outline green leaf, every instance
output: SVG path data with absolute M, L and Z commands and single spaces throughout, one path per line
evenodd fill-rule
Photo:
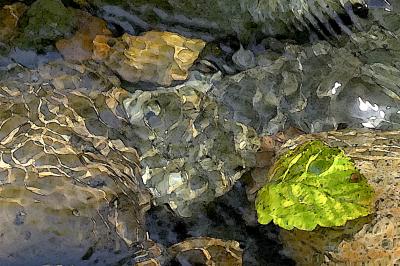
M 267 224 L 272 221 L 281 227 L 290 230 L 294 228 L 311 231 L 318 225 L 325 227 L 340 226 L 344 225 L 347 221 L 370 214 L 372 210 L 373 189 L 355 167 L 353 162 L 339 148 L 332 148 L 320 141 L 312 141 L 299 146 L 280 157 L 271 169 L 269 175 L 269 182 L 257 193 L 256 204 L 259 224 Z

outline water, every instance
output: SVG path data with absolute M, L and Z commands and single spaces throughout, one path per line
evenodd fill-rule
M 164 0 L 141 1 L 75 0 L 39 0 L 18 2 L 0 0 L 0 222 L 0 265 L 130 265 L 148 262 L 165 265 L 193 265 L 213 262 L 220 265 L 265 265 L 291 265 L 304 263 L 286 245 L 304 233 L 282 234 L 277 225 L 258 225 L 254 204 L 255 191 L 266 182 L 266 174 L 282 141 L 289 132 L 318 133 L 334 130 L 368 130 L 397 131 L 400 127 L 400 18 L 400 2 L 393 0 L 347 1 L 244 0 L 186 1 Z M 322 231 L 325 235 L 333 234 L 335 238 L 322 253 L 327 256 L 336 249 L 344 235 Z M 347 236 L 354 236 L 368 220 L 359 220 Z M 263 140 L 271 138 L 275 144 L 267 149 Z M 209 237 L 222 240 L 205 240 L 198 237 Z M 392 249 L 386 239 L 385 249 Z

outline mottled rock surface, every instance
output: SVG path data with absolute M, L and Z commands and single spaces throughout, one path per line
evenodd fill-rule
M 105 21 L 99 18 L 90 15 L 89 13 L 81 11 L 76 11 L 77 21 L 77 26 L 78 28 L 74 35 L 71 38 L 58 40 L 55 45 L 59 51 L 63 56 L 65 60 L 82 61 L 87 60 L 92 58 L 93 50 L 94 46 L 93 42 L 96 36 L 96 35 L 111 36 L 111 31 L 107 27 L 107 25 Z
M 190 215 L 195 203 L 208 202 L 228 191 L 247 169 L 254 164 L 254 153 L 259 145 L 259 141 L 254 130 L 234 121 L 226 120 L 223 115 L 226 110 L 205 94 L 211 85 L 210 78 L 202 77 L 172 88 L 163 88 L 153 91 L 137 91 L 123 101 L 131 123 L 136 128 L 132 133 L 135 137 L 140 154 L 141 163 L 144 169 L 142 178 L 146 186 L 150 188 L 158 203 L 167 203 L 180 214 L 185 216 Z
M 27 6 L 21 3 L 14 3 L 16 4 L 2 6 L 0 10 L 0 42 L 8 42 L 15 36 L 17 32 L 16 31 L 19 19 L 26 10 Z
M 232 76 L 226 76 L 212 88 L 211 92 L 221 104 L 225 105 L 230 111 L 229 117 L 254 128 L 261 134 L 273 134 L 291 126 L 298 128 L 306 132 L 317 132 L 335 129 L 340 127 L 359 128 L 396 129 L 400 128 L 400 93 L 397 85 L 400 74 L 397 66 L 400 58 L 399 32 L 390 32 L 374 26 L 370 31 L 366 32 L 355 33 L 350 40 L 343 39 L 344 43 L 338 47 L 333 46 L 324 40 L 311 45 L 302 46 L 289 44 L 277 46 L 272 40 L 266 42 L 267 50 L 257 56 L 258 66 Z
M 17 44 L 23 48 L 29 48 L 42 49 L 51 44 L 51 42 L 64 37 L 70 36 L 77 26 L 77 18 L 73 9 L 64 6 L 61 0 L 36 0 L 29 8 L 21 20 L 22 32 L 17 41 Z
M 185 80 L 188 76 L 188 70 L 197 58 L 200 52 L 205 47 L 205 42 L 199 39 L 192 39 L 186 38 L 175 33 L 151 31 L 139 36 L 132 36 L 128 34 L 124 34 L 120 39 L 111 39 L 104 36 L 98 36 L 95 41 L 94 59 L 104 60 L 106 65 L 120 75 L 124 80 L 132 82 L 143 81 L 147 81 L 156 83 L 167 86 L 174 80 Z

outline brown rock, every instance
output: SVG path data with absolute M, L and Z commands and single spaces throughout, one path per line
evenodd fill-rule
M 57 48 L 66 60 L 82 61 L 90 59 L 92 56 L 94 45 L 94 40 L 96 37 L 96 35 L 106 36 L 110 36 L 111 32 L 107 29 L 105 21 L 99 18 L 92 16 L 86 12 L 78 11 L 78 24 L 79 28 L 75 34 L 75 35 L 68 39 L 63 39 L 56 42 L 56 46 Z
M 293 127 L 291 127 L 274 135 L 268 136 L 260 136 L 260 142 L 261 146 L 256 156 L 256 166 L 251 172 L 251 179 L 247 187 L 247 193 L 249 200 L 254 200 L 257 192 L 265 183 L 269 168 L 271 167 L 274 161 L 276 153 L 285 142 L 290 139 L 298 136 L 304 133 L 298 129 Z
M 7 41 L 8 41 L 15 35 L 16 31 L 16 29 L 19 19 L 26 10 L 27 6 L 21 3 L 15 3 L 15 4 L 3 6 L 0 10 L 0 42 Z
M 107 58 L 110 50 L 111 48 L 107 43 L 108 41 L 111 37 L 107 35 L 97 35 L 93 41 L 93 53 L 92 58 L 95 60 L 103 60 Z

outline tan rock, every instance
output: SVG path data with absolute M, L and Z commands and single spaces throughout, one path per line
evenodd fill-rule
M 141 36 L 132 36 L 128 34 L 124 34 L 121 38 L 112 40 L 114 44 L 110 47 L 107 43 L 107 38 L 102 36 L 97 36 L 94 42 L 95 49 L 93 55 L 93 59 L 102 59 L 106 57 L 105 63 L 116 72 L 124 79 L 131 82 L 146 81 L 157 83 L 166 86 L 170 85 L 173 80 L 185 80 L 188 75 L 188 70 L 192 65 L 205 45 L 205 42 L 199 39 L 190 39 L 171 32 L 164 32 L 150 31 Z
M 107 58 L 110 50 L 111 48 L 107 43 L 110 38 L 110 36 L 104 35 L 97 35 L 93 41 L 93 53 L 92 58 L 95 60 L 103 60 Z

